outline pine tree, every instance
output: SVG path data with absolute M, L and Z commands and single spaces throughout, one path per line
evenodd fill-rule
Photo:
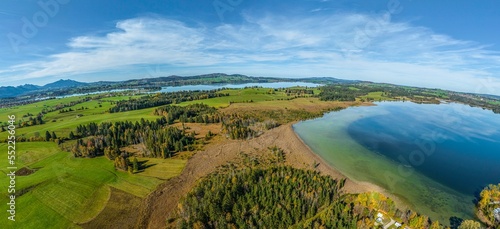
M 133 172 L 135 173 L 139 171 L 139 166 L 138 161 L 136 157 L 134 157 L 133 164 Z
M 45 141 L 50 141 L 51 137 L 51 133 L 50 135 L 49 131 L 46 131 L 45 136 Z

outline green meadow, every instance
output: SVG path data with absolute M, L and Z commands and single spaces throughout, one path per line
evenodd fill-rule
M 20 128 L 16 128 L 16 135 L 28 138 L 35 135 L 44 136 L 46 130 L 50 132 L 54 131 L 58 137 L 67 137 L 71 131 L 74 131 L 78 125 L 87 124 L 93 122 L 98 123 L 108 121 L 137 121 L 143 118 L 147 120 L 154 120 L 159 117 L 152 114 L 155 108 L 151 108 L 125 112 L 115 113 L 107 113 L 108 109 L 112 106 L 111 101 L 125 100 L 140 96 L 116 96 L 85 102 L 69 107 L 63 108 L 66 110 L 70 108 L 74 110 L 62 113 L 58 111 L 50 112 L 44 116 L 45 124 L 25 127 Z M 222 93 L 229 93 L 230 96 L 185 102 L 180 104 L 182 106 L 198 103 L 203 103 L 217 108 L 226 107 L 233 103 L 259 102 L 266 101 L 279 101 L 279 99 L 289 99 L 293 96 L 287 96 L 285 92 L 266 88 L 248 88 L 246 89 L 231 89 L 219 91 Z M 0 109 L 0 122 L 7 122 L 7 115 L 15 115 L 17 120 L 28 120 L 22 116 L 28 113 L 36 115 L 45 107 L 53 107 L 60 104 L 64 104 L 84 98 L 82 95 L 81 97 L 72 97 L 42 101 L 27 105 Z M 7 139 L 7 132 L 0 132 L 0 139 Z M 316 90 L 315 93 L 320 93 Z
M 157 116 L 151 115 L 154 108 L 117 113 L 107 113 L 108 109 L 113 106 L 110 101 L 116 101 L 131 98 L 128 96 L 119 96 L 101 99 L 103 101 L 95 100 L 85 102 L 69 107 L 63 108 L 66 110 L 70 108 L 74 111 L 61 113 L 57 111 L 50 112 L 44 116 L 45 124 L 18 128 L 16 126 L 16 136 L 24 136 L 28 138 L 37 134 L 43 137 L 46 131 L 50 132 L 54 131 L 58 137 L 67 137 L 71 131 L 74 131 L 78 125 L 87 124 L 93 122 L 99 123 L 107 121 L 137 121 L 143 118 L 147 120 L 155 120 Z M 28 113 L 36 115 L 45 107 L 53 107 L 60 104 L 66 104 L 72 101 L 76 101 L 84 97 L 68 97 L 70 98 L 53 99 L 22 106 L 0 109 L 0 121 L 7 122 L 7 115 L 16 115 L 16 121 L 23 120 L 29 119 L 21 117 Z M 6 139 L 8 132 L 0 132 L 0 139 Z
M 144 198 L 166 179 L 179 175 L 188 160 L 176 159 L 137 158 L 148 168 L 135 174 L 115 170 L 113 163 L 105 157 L 89 158 L 74 158 L 71 153 L 62 151 L 55 142 L 42 142 L 16 142 L 16 165 L 18 169 L 27 168 L 35 170 L 32 174 L 16 176 L 16 222 L 9 222 L 5 216 L 0 220 L 0 225 L 9 227 L 24 228 L 79 228 L 81 224 L 91 221 L 108 205 L 113 203 L 108 202 L 112 193 L 111 188 L 115 188 L 137 197 Z M 138 121 L 143 118 L 149 120 L 153 120 L 159 117 L 152 115 L 154 108 L 115 113 L 107 112 L 113 101 L 130 99 L 130 96 L 115 96 L 81 103 L 70 107 L 65 107 L 64 110 L 73 109 L 67 112 L 52 111 L 43 116 L 44 124 L 24 127 L 16 127 L 16 137 L 23 136 L 27 138 L 34 136 L 45 136 L 46 131 L 55 132 L 58 137 L 67 137 L 71 131 L 75 131 L 78 125 L 94 122 L 98 123 L 108 121 Z M 181 103 L 180 106 L 196 103 L 203 103 L 216 107 L 227 107 L 230 103 L 265 102 L 279 103 L 281 99 L 293 98 L 282 91 L 276 91 L 268 88 L 225 89 L 220 93 L 229 93 L 230 96 Z M 35 116 L 45 108 L 52 108 L 58 105 L 65 104 L 85 98 L 81 96 L 47 100 L 26 105 L 0 109 L 0 122 L 7 122 L 7 115 L 15 115 L 17 120 L 28 120 L 22 116 L 29 113 Z M 0 202 L 7 203 L 9 199 L 8 192 L 9 176 L 0 176 Z M 8 163 L 6 154 L 0 158 L 0 171 L 7 174 Z M 7 138 L 8 132 L 0 132 L 0 142 Z M 0 143 L 0 148 L 7 151 L 7 143 Z M 124 208 L 136 206 L 119 206 Z
M 235 89 L 221 90 L 220 93 L 229 93 L 230 96 L 213 98 L 209 99 L 200 100 L 185 102 L 180 105 L 187 105 L 197 103 L 203 103 L 217 108 L 230 106 L 230 103 L 258 102 L 275 100 L 292 98 L 292 96 L 287 96 L 285 92 L 281 91 L 275 91 L 269 88 L 248 88 L 244 89 Z
M 384 92 L 380 91 L 376 92 L 371 92 L 369 93 L 365 96 L 360 96 L 359 98 L 364 100 L 367 101 L 391 101 L 395 100 L 395 99 L 388 97 L 384 95 Z
M 165 180 L 178 175 L 185 166 L 186 160 L 176 159 L 137 158 L 149 168 L 135 174 L 131 174 L 115 170 L 113 162 L 104 157 L 92 158 L 74 158 L 71 153 L 62 151 L 54 142 L 16 142 L 16 165 L 18 169 L 25 167 L 37 170 L 28 176 L 16 176 L 16 220 L 15 224 L 3 217 L 0 224 L 19 228 L 79 228 L 78 224 L 84 223 L 96 217 L 107 204 L 111 194 L 111 187 L 121 190 L 129 194 L 142 198 L 146 196 Z M 19 128 L 16 124 L 16 136 L 24 135 L 28 138 L 35 135 L 44 136 L 46 131 L 55 132 L 58 137 L 67 137 L 70 131 L 74 131 L 78 125 L 94 122 L 115 121 L 133 121 L 142 119 L 155 120 L 157 116 L 151 115 L 154 108 L 111 114 L 106 111 L 112 106 L 111 101 L 117 101 L 132 98 L 128 96 L 117 96 L 84 102 L 64 109 L 73 109 L 74 111 L 62 113 L 58 111 L 50 112 L 44 116 L 44 124 Z M 28 113 L 36 115 L 45 107 L 52 107 L 85 98 L 81 96 L 47 100 L 21 106 L 0 109 L 0 121 L 7 121 L 7 115 L 15 115 L 17 120 L 28 119 L 21 117 Z M 1 195 L 0 200 L 3 204 L 8 202 L 8 191 L 9 177 L 1 175 L 0 180 Z M 6 174 L 8 165 L 7 154 L 0 158 L 0 171 Z M 7 139 L 8 132 L 0 132 L 0 139 Z M 0 148 L 7 151 L 7 143 L 0 143 Z
M 79 228 L 78 224 L 89 221 L 96 217 L 107 204 L 111 194 L 110 187 L 116 188 L 138 197 L 143 198 L 165 180 L 180 174 L 187 160 L 173 159 L 162 159 L 138 158 L 140 162 L 145 162 L 145 165 L 152 165 L 143 172 L 132 174 L 115 170 L 113 163 L 104 157 L 92 158 L 74 158 L 71 153 L 61 151 L 55 143 L 49 142 L 16 143 L 17 155 L 16 164 L 17 168 L 28 167 L 37 171 L 29 175 L 16 177 L 16 222 L 8 222 L 5 216 L 1 220 L 1 225 L 15 226 L 15 228 Z M 3 193 L 0 198 L 2 203 L 8 203 L 8 198 L 6 193 L 9 180 L 8 176 L 0 176 L 0 187 Z M 6 169 L 7 157 L 1 157 L 0 161 L 2 173 L 9 173 Z M 0 147 L 6 149 L 7 145 L 3 142 Z

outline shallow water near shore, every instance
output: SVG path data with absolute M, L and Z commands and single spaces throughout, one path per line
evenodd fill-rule
M 370 182 L 380 186 L 399 197 L 413 209 L 443 223 L 448 223 L 450 217 L 454 216 L 466 219 L 474 218 L 474 197 L 487 184 L 500 182 L 500 116 L 490 111 L 454 103 L 437 105 L 433 104 L 418 104 L 407 102 L 381 102 L 377 106 L 361 107 L 353 107 L 337 112 L 329 113 L 320 118 L 300 122 L 294 125 L 294 130 L 307 145 L 327 162 L 353 180 Z

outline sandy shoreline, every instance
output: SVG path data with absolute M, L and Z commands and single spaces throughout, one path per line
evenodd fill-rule
M 356 181 L 348 177 L 338 170 L 329 164 L 320 156 L 313 151 L 296 133 L 293 128 L 293 123 L 287 125 L 287 132 L 293 133 L 293 137 L 292 141 L 300 143 L 300 146 L 296 146 L 297 151 L 293 150 L 292 153 L 302 154 L 301 157 L 304 158 L 303 161 L 310 161 L 311 165 L 315 162 L 319 164 L 315 169 L 322 173 L 330 176 L 335 179 L 346 179 L 346 184 L 344 188 L 346 192 L 353 193 L 358 193 L 372 191 L 382 192 L 386 190 L 374 184 L 368 182 L 364 182 Z
M 300 150 L 299 153 L 303 154 L 303 155 L 316 161 L 321 164 L 316 168 L 319 172 L 329 175 L 335 179 L 340 179 L 345 178 L 346 182 L 344 187 L 344 191 L 348 193 L 355 193 L 372 192 L 372 191 L 381 193 L 389 197 L 396 203 L 397 207 L 403 209 L 407 208 L 407 204 L 404 203 L 400 198 L 389 192 L 385 189 L 375 184 L 369 182 L 359 181 L 350 178 L 345 175 L 340 171 L 329 164 L 320 156 L 313 151 L 298 135 L 294 130 L 292 126 L 296 123 L 287 124 L 289 131 L 293 132 L 295 139 L 293 140 L 300 142 L 303 146 L 304 150 Z
M 248 140 L 232 140 L 219 136 L 217 140 L 206 146 L 205 150 L 196 152 L 188 161 L 186 166 L 180 175 L 169 180 L 162 184 L 144 200 L 139 211 L 141 212 L 135 228 L 164 228 L 167 219 L 174 214 L 178 206 L 180 199 L 195 186 L 200 179 L 215 171 L 221 166 L 230 163 L 237 163 L 242 161 L 242 153 L 256 158 L 263 157 L 269 152 L 269 148 L 275 146 L 281 148 L 285 153 L 285 164 L 296 168 L 317 170 L 322 174 L 330 176 L 335 179 L 347 179 L 343 190 L 348 193 L 357 193 L 373 191 L 380 192 L 394 200 L 399 208 L 403 208 L 402 202 L 396 197 L 377 185 L 367 182 L 358 182 L 348 178 L 343 174 L 331 166 L 318 155 L 311 150 L 293 130 L 293 122 L 270 130 L 258 137 Z M 314 165 L 320 163 L 315 167 Z

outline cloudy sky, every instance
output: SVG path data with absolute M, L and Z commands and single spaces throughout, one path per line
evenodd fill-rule
M 474 1 L 456 0 L 433 1 L 429 0 L 286 0 L 156 0 L 131 1 L 121 0 L 1 0 L 0 8 L 0 86 L 17 85 L 29 83 L 41 85 L 60 79 L 71 79 L 85 82 L 166 76 L 175 74 L 184 76 L 218 72 L 232 74 L 236 73 L 254 76 L 298 77 L 328 76 L 346 79 L 356 79 L 500 95 L 500 2 L 495 0 Z

